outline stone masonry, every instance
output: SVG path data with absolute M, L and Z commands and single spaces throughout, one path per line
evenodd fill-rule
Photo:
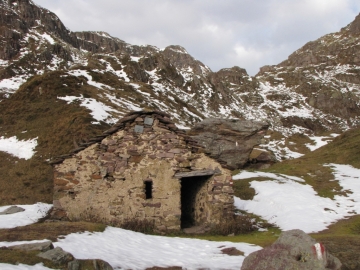
M 184 227 L 199 225 L 208 225 L 215 224 L 225 217 L 233 214 L 233 194 L 231 173 L 216 161 L 205 155 L 201 147 L 181 130 L 174 125 L 166 113 L 141 111 L 130 113 L 116 123 L 112 128 L 76 149 L 72 153 L 52 162 L 54 166 L 54 215 L 60 219 L 79 220 L 88 220 L 120 225 L 126 221 L 137 220 L 152 220 L 158 230 L 179 230 Z

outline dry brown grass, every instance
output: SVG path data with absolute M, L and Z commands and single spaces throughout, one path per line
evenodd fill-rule
M 106 226 L 98 223 L 82 222 L 45 222 L 43 223 L 38 223 L 26 226 L 7 229 L 0 229 L 0 241 L 5 241 L 9 242 L 16 241 L 40 240 L 47 239 L 54 242 L 63 236 L 72 233 L 83 232 L 87 231 L 92 232 L 101 232 L 105 230 Z M 65 265 L 56 265 L 50 261 L 36 256 L 40 251 L 33 251 L 11 250 L 0 246 L 0 263 L 16 264 L 21 263 L 29 265 L 34 265 L 39 263 L 43 263 L 46 266 L 53 269 L 67 269 Z
M 13 264 L 20 264 L 18 263 L 29 265 L 34 265 L 39 263 L 43 263 L 46 267 L 53 269 L 65 269 L 66 265 L 57 265 L 50 261 L 39 257 L 36 255 L 40 252 L 38 251 L 32 251 L 12 250 L 4 248 L 0 248 L 0 262 L 2 263 Z
M 53 193 L 52 168 L 46 161 L 52 157 L 67 153 L 75 147 L 75 142 L 79 143 L 99 134 L 108 128 L 108 124 L 96 125 L 91 124 L 92 119 L 87 109 L 74 104 L 68 104 L 64 101 L 57 99 L 57 96 L 86 94 L 90 96 L 92 93 L 86 89 L 87 85 L 81 86 L 84 79 L 71 76 L 63 77 L 61 72 L 53 72 L 42 76 L 35 76 L 26 83 L 13 95 L 0 103 L 0 117 L 1 127 L 0 134 L 9 137 L 16 135 L 21 140 L 37 138 L 38 144 L 35 155 L 29 160 L 19 159 L 3 152 L 0 153 L 0 205 L 17 204 L 25 204 L 39 202 L 51 202 Z M 41 86 L 42 92 L 41 96 L 39 90 Z M 65 88 L 64 84 L 70 86 Z
M 0 241 L 18 241 L 39 240 L 48 239 L 52 241 L 56 241 L 58 237 L 72 233 L 88 231 L 91 232 L 100 232 L 104 231 L 106 226 L 102 224 L 97 223 L 85 222 L 46 222 L 42 223 L 38 223 L 26 226 L 19 227 L 8 229 L 0 229 Z
M 257 230 L 256 227 L 256 221 L 251 216 L 245 215 L 236 215 L 231 218 L 224 219 L 218 224 L 214 225 L 211 229 L 210 234 L 227 236 L 226 235 L 232 235 L 246 234 Z

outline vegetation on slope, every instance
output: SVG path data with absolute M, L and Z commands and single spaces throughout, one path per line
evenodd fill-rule
M 91 89 L 86 85 L 82 85 L 84 78 L 71 76 L 63 77 L 61 72 L 53 72 L 40 76 L 36 76 L 28 80 L 14 95 L 0 103 L 0 112 L 1 134 L 8 138 L 16 135 L 19 140 L 37 139 L 38 144 L 35 155 L 29 160 L 20 159 L 0 151 L 0 205 L 17 204 L 32 204 L 40 201 L 51 203 L 53 191 L 52 168 L 48 162 L 52 157 L 68 153 L 79 143 L 99 134 L 110 126 L 103 122 L 99 125 L 91 125 L 92 118 L 88 110 L 75 104 L 68 104 L 64 101 L 58 99 L 57 96 L 72 95 L 78 96 L 81 94 L 91 96 Z

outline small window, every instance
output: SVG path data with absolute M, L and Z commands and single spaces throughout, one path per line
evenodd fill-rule
M 144 182 L 145 186 L 145 191 L 146 199 L 151 199 L 152 197 L 152 188 L 153 182 L 151 181 L 146 181 Z

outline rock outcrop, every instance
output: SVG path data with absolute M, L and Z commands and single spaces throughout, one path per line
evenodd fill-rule
M 16 214 L 15 213 L 26 211 L 24 210 L 26 209 L 17 206 L 10 206 L 10 207 L 1 212 L 0 211 L 0 215 Z
M 300 230 L 291 230 L 282 233 L 276 242 L 270 246 L 255 252 L 246 257 L 240 270 L 257 270 L 272 269 L 276 270 L 285 269 L 319 270 L 324 269 L 328 269 L 337 270 L 341 268 L 341 262 L 335 257 L 331 255 L 321 243 L 318 243 L 312 238 Z
M 50 251 L 48 250 L 54 249 L 54 247 L 51 241 L 44 241 L 46 242 L 35 243 L 23 244 L 11 246 L 7 249 L 17 250 L 32 251 L 34 251 L 35 250 L 43 252 Z
M 249 160 L 249 156 L 254 147 L 259 144 L 269 126 L 268 124 L 259 122 L 250 121 L 235 119 L 221 119 L 209 118 L 197 123 L 188 133 L 198 144 L 205 148 L 206 154 L 215 159 L 224 166 L 232 170 L 243 168 L 243 167 Z

